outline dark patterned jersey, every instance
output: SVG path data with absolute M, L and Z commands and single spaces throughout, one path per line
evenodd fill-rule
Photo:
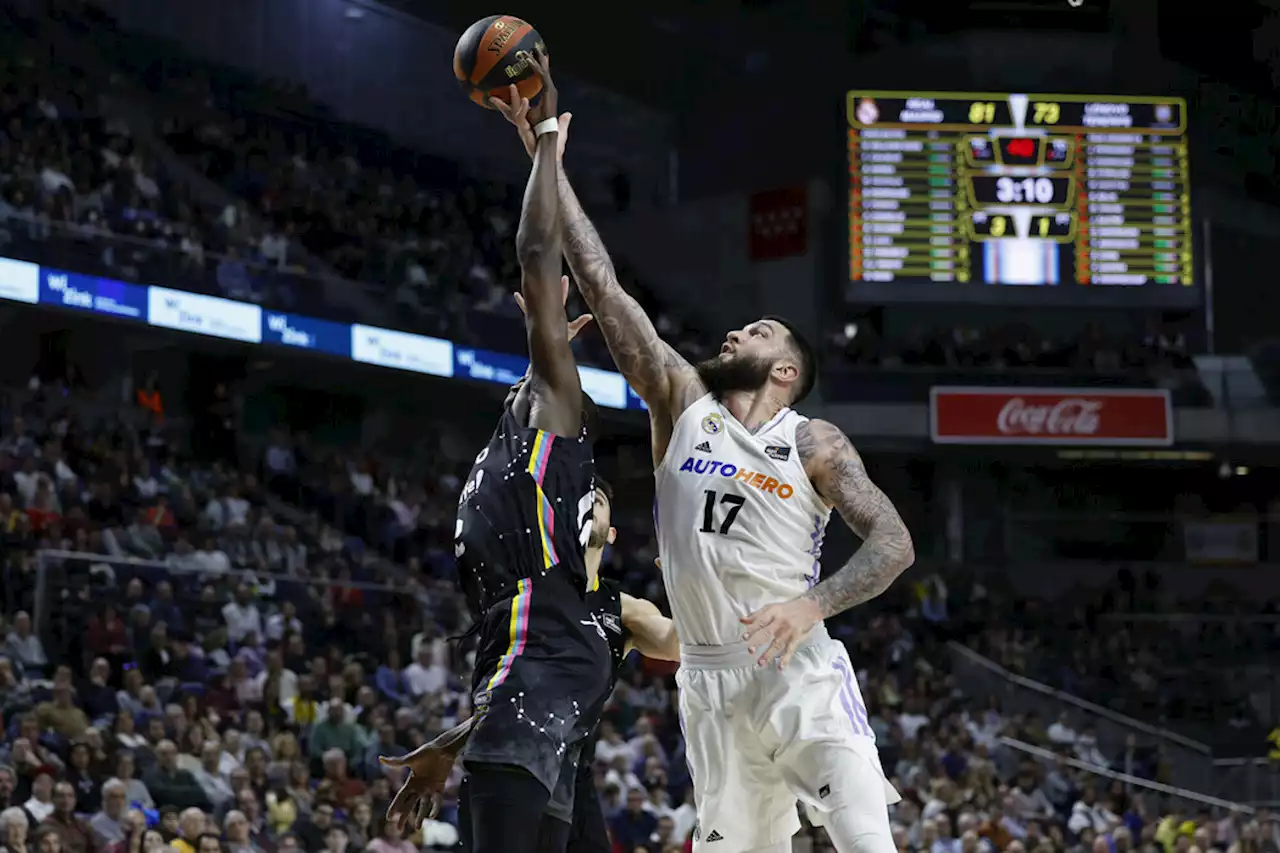
M 621 598 L 619 589 L 609 581 L 600 580 L 596 586 L 588 592 L 586 602 L 598 629 L 608 642 L 612 664 L 610 687 L 611 694 L 626 655 L 626 646 L 629 636 L 622 621 Z M 579 766 L 589 774 L 594 761 L 596 744 L 600 733 L 596 730 L 588 740 L 579 759 Z
M 585 546 L 590 532 L 594 502 L 595 469 L 592 446 L 583 432 L 571 439 L 522 425 L 507 405 L 489 442 L 476 458 L 460 497 L 455 532 L 455 550 L 460 580 L 473 616 L 479 619 L 494 602 L 508 597 L 520 579 L 535 578 L 554 572 L 581 591 L 586 589 Z
M 626 644 L 629 636 L 622 621 L 621 596 L 619 589 L 609 581 L 601 579 L 587 594 L 586 603 L 597 626 L 609 644 L 611 659 L 613 665 L 611 687 L 616 683 L 618 673 L 625 657 Z

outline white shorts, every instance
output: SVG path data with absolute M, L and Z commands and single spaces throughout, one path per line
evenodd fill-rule
M 872 812 L 902 799 L 884 776 L 863 700 L 845 648 L 818 627 L 784 670 L 758 666 L 745 646 L 682 647 L 681 667 L 677 674 L 680 713 L 699 820 L 694 836 L 694 853 L 733 853 L 780 842 L 799 831 L 797 799 L 820 826 L 825 813 L 846 807 Z

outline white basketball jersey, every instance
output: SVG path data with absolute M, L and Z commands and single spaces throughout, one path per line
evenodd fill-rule
M 726 645 L 740 641 L 744 627 L 738 620 L 765 605 L 790 600 L 818 582 L 820 550 L 830 510 L 809 481 L 795 445 L 796 427 L 807 419 L 787 408 L 754 433 L 748 430 L 709 393 L 690 406 L 677 421 L 665 457 L 656 470 L 655 523 L 664 580 L 677 632 L 683 645 Z

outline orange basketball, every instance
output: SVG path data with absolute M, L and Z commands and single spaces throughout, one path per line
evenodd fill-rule
M 531 100 L 542 91 L 542 80 L 526 58 L 536 47 L 546 51 L 541 37 L 530 24 L 514 16 L 494 15 L 476 22 L 463 33 L 456 45 L 453 63 L 455 76 L 474 102 L 492 110 L 488 99 L 494 96 L 506 102 L 509 98 L 509 85 L 515 84 L 520 95 Z

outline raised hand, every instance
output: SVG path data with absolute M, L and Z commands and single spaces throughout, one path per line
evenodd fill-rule
M 541 96 L 536 107 L 531 107 L 528 99 L 521 97 L 514 83 L 509 88 L 508 101 L 491 96 L 490 104 L 515 126 L 527 154 L 532 158 L 536 143 L 533 126 L 544 119 L 556 115 L 555 110 L 558 104 L 558 93 L 551 79 L 549 69 L 549 57 L 540 52 L 537 56 L 530 57 L 530 65 L 542 76 L 543 88 Z M 557 116 L 558 123 L 557 156 L 562 158 L 566 147 L 572 114 L 567 112 Z
M 588 313 L 568 321 L 568 341 L 573 341 L 580 331 L 593 321 L 593 315 Z M 569 276 L 562 276 L 561 280 L 562 288 L 562 303 L 566 302 L 569 285 Z M 527 315 L 526 306 L 521 292 L 515 292 L 515 299 L 520 310 Z

